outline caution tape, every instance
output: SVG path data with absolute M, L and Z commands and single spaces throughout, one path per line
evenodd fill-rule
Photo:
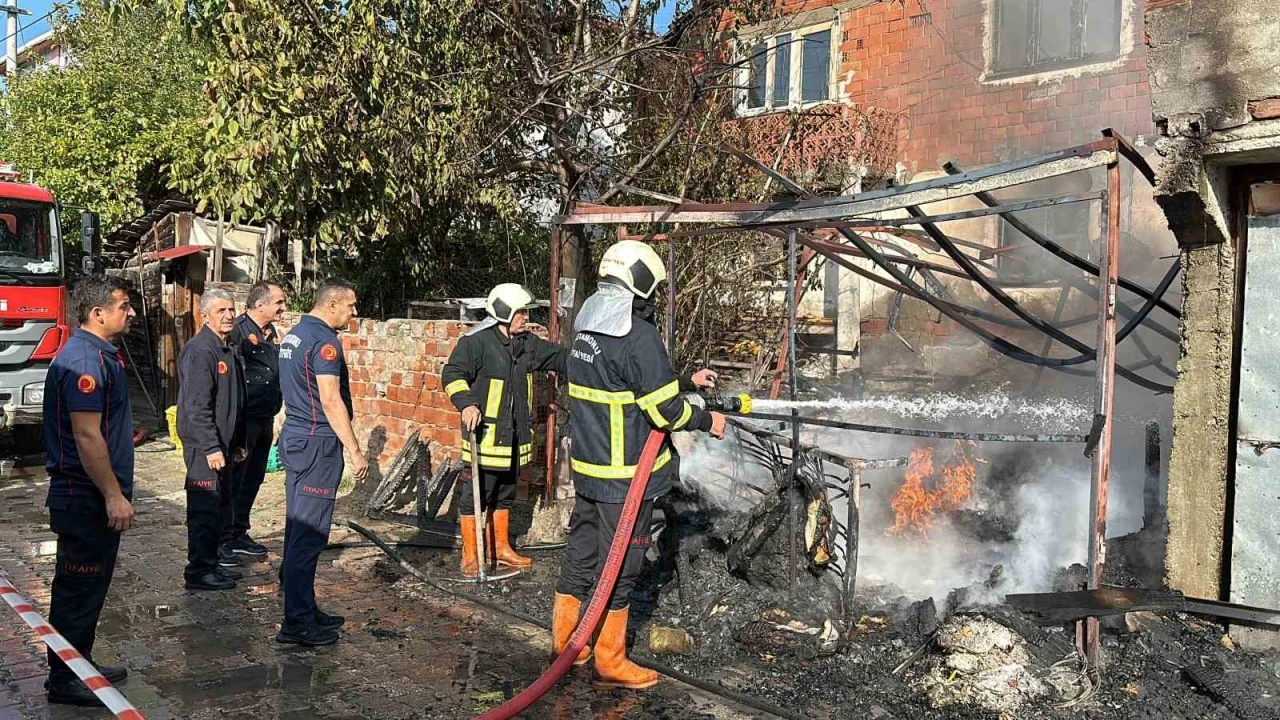
M 94 693 L 115 716 L 124 720 L 145 720 L 144 716 L 88 661 L 36 611 L 30 603 L 12 587 L 12 582 L 4 569 L 0 567 L 0 595 L 39 636 Z

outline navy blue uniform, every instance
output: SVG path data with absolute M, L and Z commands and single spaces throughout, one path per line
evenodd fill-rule
M 231 486 L 231 469 L 235 452 L 244 445 L 243 376 L 240 358 L 234 347 L 221 339 L 206 324 L 183 348 L 179 358 L 178 434 L 182 441 L 187 470 L 186 480 L 188 539 L 188 562 L 184 574 L 188 580 L 198 579 L 217 570 L 217 551 L 223 523 L 230 516 Z M 207 455 L 222 452 L 226 465 L 220 470 L 213 470 L 209 465 Z
M 245 407 L 245 445 L 246 459 L 235 464 L 232 477 L 230 513 L 224 524 L 222 542 L 227 543 L 247 538 L 250 527 L 250 513 L 264 478 L 273 435 L 273 421 L 282 404 L 278 367 L 279 337 L 272 323 L 260 328 L 247 314 L 241 314 L 228 340 L 237 347 L 244 363 L 246 388 Z
M 101 430 L 108 448 L 111 467 L 125 497 L 132 500 L 134 471 L 133 426 L 124 359 L 114 345 L 82 329 L 77 329 L 52 363 L 46 377 L 44 397 L 44 433 L 50 486 L 47 500 L 51 529 L 58 537 L 55 576 L 52 584 L 49 621 L 85 657 L 91 659 L 97 624 L 113 574 L 121 536 L 108 528 L 105 501 L 85 470 L 74 440 L 70 412 L 101 413 Z M 51 650 L 48 654 L 51 685 L 74 681 L 74 674 Z
M 282 341 L 279 357 L 280 383 L 286 414 L 279 444 L 279 452 L 286 471 L 287 485 L 285 541 L 283 571 L 285 615 L 285 629 L 295 629 L 314 625 L 317 608 L 314 589 L 315 572 L 320 553 L 327 544 L 335 499 L 344 467 L 343 447 L 326 417 L 320 401 L 317 377 L 323 375 L 338 376 L 340 392 L 350 418 L 352 414 L 348 372 L 338 332 L 313 315 L 305 315 Z

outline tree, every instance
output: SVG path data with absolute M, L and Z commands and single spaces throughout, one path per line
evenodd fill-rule
M 107 228 L 138 216 L 148 206 L 171 194 L 173 164 L 186 164 L 199 155 L 200 121 L 205 105 L 201 92 L 204 50 L 177 31 L 164 14 L 149 10 L 127 15 L 111 14 L 102 0 L 80 0 L 80 14 L 71 18 L 64 10 L 54 20 L 59 39 L 74 58 L 70 67 L 39 67 L 13 79 L 0 107 L 0 156 L 54 192 L 63 203 L 82 206 L 100 212 Z

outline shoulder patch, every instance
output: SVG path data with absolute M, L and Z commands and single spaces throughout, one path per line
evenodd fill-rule
M 321 348 L 320 353 L 321 358 L 327 361 L 332 361 L 336 359 L 338 355 L 338 352 L 335 346 L 331 344 L 326 344 Z
M 248 339 L 251 344 L 255 346 L 259 344 L 259 340 L 256 334 L 250 332 Z
M 96 390 L 97 386 L 96 378 L 89 374 L 85 374 L 80 376 L 77 382 L 77 389 L 84 394 L 91 394 Z
M 225 375 L 228 371 L 228 367 L 226 362 L 220 360 L 217 364 L 217 369 L 219 374 Z

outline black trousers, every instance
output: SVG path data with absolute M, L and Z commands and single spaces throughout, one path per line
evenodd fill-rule
M 188 559 L 183 575 L 188 579 L 196 579 L 217 569 L 218 551 L 224 520 L 229 514 L 231 474 L 231 467 L 226 467 L 215 473 L 210 472 L 205 455 L 194 448 L 184 447 L 188 470 L 185 486 L 187 503 Z
M 86 509 L 50 510 L 50 527 L 57 536 L 56 566 L 51 593 L 49 623 L 87 659 L 91 659 L 97 625 L 112 578 L 119 549 L 120 535 L 108 528 L 105 508 Z M 75 680 L 75 674 L 54 652 L 48 651 L 51 685 Z
M 510 510 L 516 495 L 519 470 L 503 471 L 481 468 L 481 500 L 482 512 L 492 510 Z M 461 482 L 459 489 L 457 506 L 459 515 L 474 515 L 474 494 L 470 472 L 460 474 Z
M 588 601 L 592 590 L 603 569 L 624 507 L 623 503 L 602 503 L 577 495 L 570 521 L 568 545 L 561 563 L 561 572 L 556 587 L 557 592 L 573 596 L 584 602 Z M 631 593 L 644 564 L 644 557 L 651 543 L 651 526 L 654 501 L 645 501 L 640 506 L 628 548 L 609 603 L 609 610 L 617 610 L 629 606 Z
M 272 444 L 273 422 L 271 418 L 248 418 L 246 422 L 245 450 L 248 457 L 242 462 L 235 463 L 231 477 L 231 496 L 224 519 L 221 540 L 225 543 L 248 535 L 251 526 L 250 514 L 264 478 Z

